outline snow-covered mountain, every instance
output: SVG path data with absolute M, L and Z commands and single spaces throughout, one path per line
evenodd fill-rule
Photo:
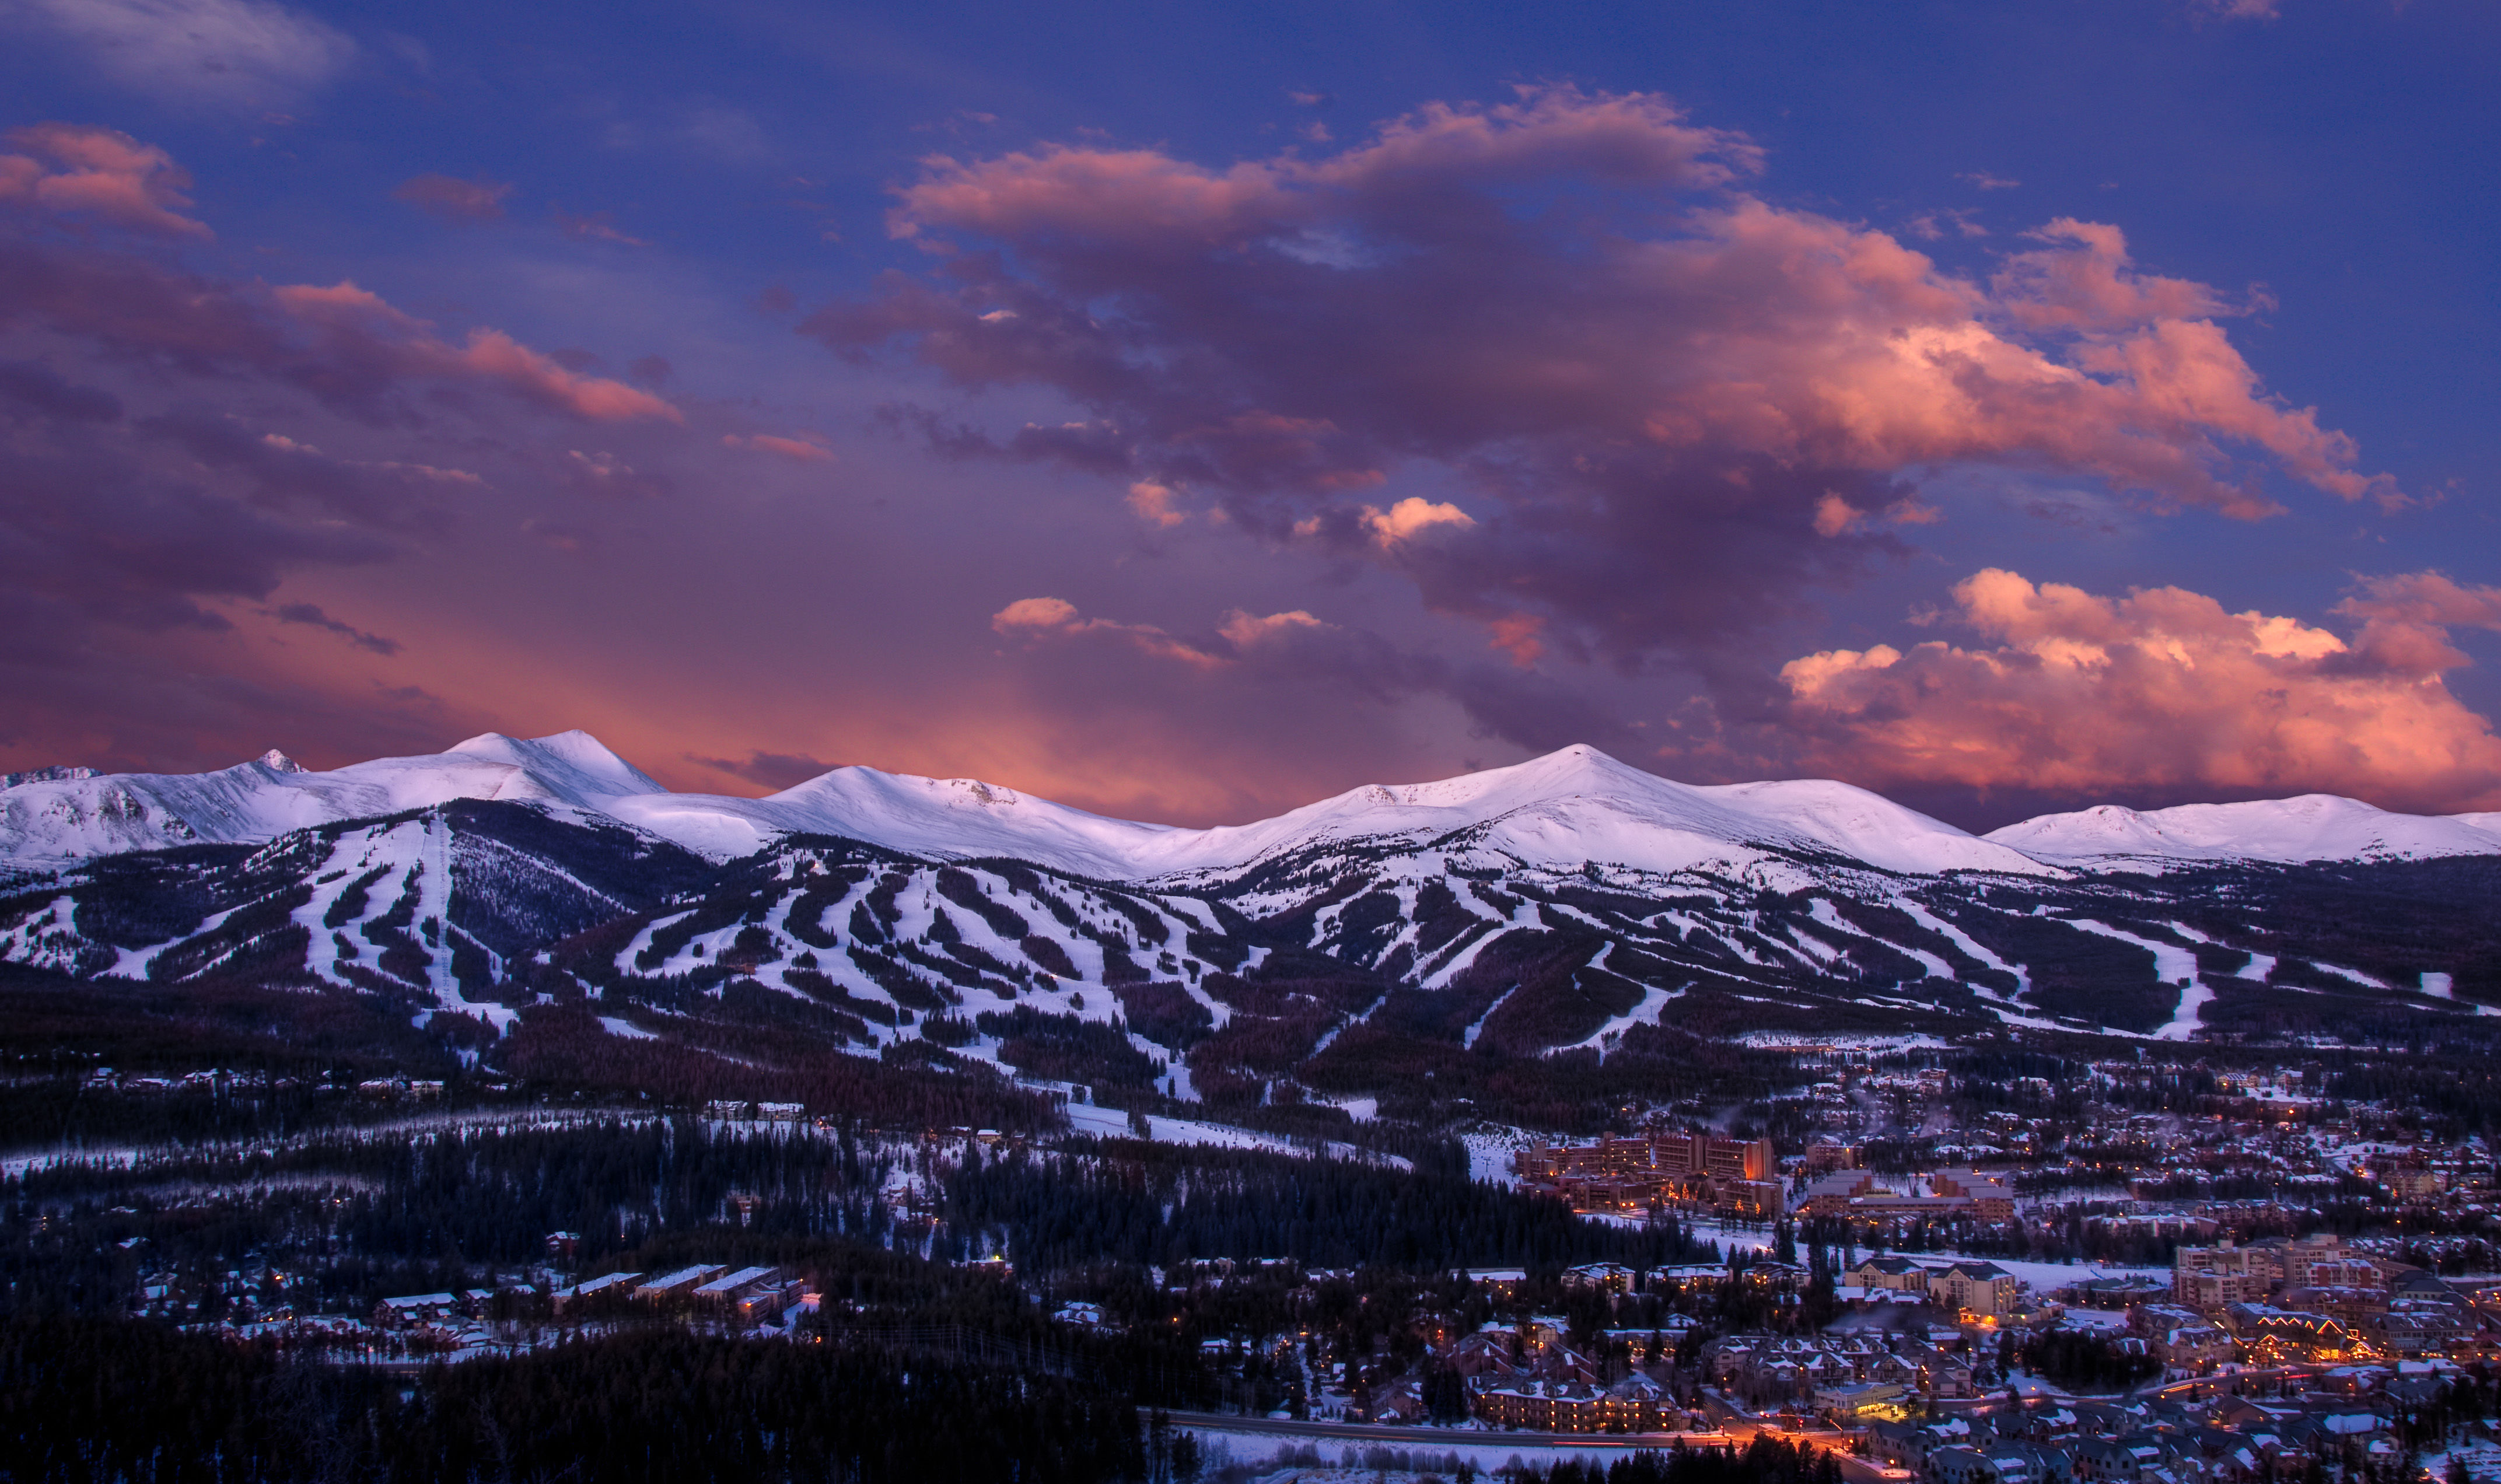
M 673 793 L 578 731 L 527 741 L 487 734 L 441 753 L 308 773 L 278 753 L 206 775 L 37 776 L 0 793 L 0 964 L 228 993 L 345 996 L 462 1036 L 556 1012 L 586 1065 L 650 1037 L 763 1064 L 841 1049 L 907 1064 L 984 1061 L 1074 1081 L 1157 1083 L 1169 1096 L 1260 1106 L 1282 1094 L 1460 1102 L 1612 1096 L 1559 1072 L 1501 1072 L 1567 1053 L 1670 1080 L 1702 1038 L 2100 1037 L 2345 1039 L 2432 1033 L 2501 1010 L 2501 955 L 2485 908 L 2501 886 L 2501 819 L 2394 815 L 2338 799 L 2049 816 L 1978 838 L 1844 783 L 1811 780 L 1697 787 L 1660 778 L 1584 746 L 1435 783 L 1362 787 L 1258 823 L 1199 830 L 1109 819 L 993 785 L 844 768 L 762 800 Z
M 1417 850 L 1438 842 L 1456 864 L 1473 867 L 1614 865 L 1656 874 L 1710 867 L 1735 871 L 1769 859 L 1840 861 L 1914 876 L 1959 871 L 2036 875 L 2071 871 L 2157 869 L 2166 863 L 2355 861 L 2501 853 L 2501 815 L 2409 816 L 2328 796 L 2138 812 L 2114 806 L 2040 817 L 1977 837 L 1844 783 L 1813 779 L 1693 787 L 1654 775 L 1581 744 L 1511 766 L 1426 783 L 1364 786 L 1255 823 L 1196 830 L 1107 818 L 979 780 L 928 778 L 848 766 L 763 799 L 670 792 L 584 732 L 524 740 L 485 733 L 437 755 L 380 759 L 329 772 L 306 772 L 278 752 L 209 775 L 54 775 L 0 788 L 0 863 L 26 869 L 195 842 L 263 842 L 294 830 L 429 808 L 457 799 L 526 802 L 567 817 L 609 817 L 720 861 L 750 855 L 791 834 L 837 835 L 929 858 L 1012 858 L 1101 880 L 1204 882 L 1236 877 L 1265 863 L 1349 846 Z
M 2313 793 L 2288 799 L 2219 805 L 2192 805 L 2144 811 L 2105 805 L 2080 811 L 2039 816 L 1991 832 L 1984 838 L 2046 862 L 2095 870 L 2157 869 L 2176 864 L 2251 861 L 2290 864 L 2335 861 L 2416 860 L 2453 856 L 2501 854 L 2501 813 L 2421 816 L 2388 812 L 2352 799 Z
M 194 843 L 259 843 L 300 829 L 429 808 L 461 799 L 527 802 L 560 812 L 605 814 L 625 799 L 667 795 L 660 785 L 582 731 L 526 741 L 487 733 L 436 755 L 378 759 L 329 772 L 307 771 L 275 749 L 250 762 L 202 775 L 103 775 L 34 781 L 0 790 L 0 865 L 38 868 L 115 854 Z

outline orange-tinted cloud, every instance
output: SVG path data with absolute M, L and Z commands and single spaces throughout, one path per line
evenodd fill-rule
M 1084 618 L 1074 605 L 1052 596 L 1016 600 L 992 615 L 991 626 L 999 635 L 1036 641 L 1087 637 L 1113 640 L 1155 658 L 1176 661 L 1201 669 L 1218 669 L 1233 662 L 1230 655 L 1184 642 L 1152 625 L 1125 624 L 1103 618 Z M 1256 626 L 1267 622 L 1237 612 L 1228 616 L 1235 622 L 1255 626 L 1244 632 L 1256 637 Z M 1277 616 L 1309 619 L 1308 613 Z
M 852 358 L 899 348 L 965 389 L 1042 385 L 1085 410 L 1085 419 L 1002 438 L 926 420 L 946 450 L 1057 460 L 1136 487 L 1190 488 L 1250 534 L 1322 544 L 1409 575 L 1432 608 L 1491 623 L 1536 614 L 1552 645 L 1632 661 L 1662 648 L 1707 658 L 1802 608 L 1811 585 L 1845 577 L 1895 541 L 1864 513 L 1892 511 L 1889 527 L 1937 518 L 1916 483 L 1942 467 L 1976 466 L 2095 480 L 2135 498 L 2260 517 L 2281 508 L 2263 481 L 2280 475 L 2346 499 L 2393 491 L 2362 469 L 2352 441 L 2273 397 L 2214 318 L 2238 308 L 2210 287 L 2139 270 L 2117 227 L 2059 218 L 1985 283 L 1952 274 L 1884 232 L 1774 203 L 1741 188 L 1762 160 L 1744 137 L 1693 125 L 1664 98 L 1540 86 L 1497 107 L 1432 104 L 1338 151 L 1205 166 L 1162 150 L 1057 146 L 977 160 L 931 158 L 891 214 L 892 230 L 944 259 L 944 270 L 820 312 L 802 328 Z M 1436 525 L 1432 540 L 1391 539 L 1397 511 L 1451 508 L 1413 497 L 1379 508 L 1351 498 L 1408 470 L 1473 486 L 1467 524 Z
M 14 152 L 0 153 L 0 203 L 150 233 L 205 238 L 214 235 L 204 223 L 181 214 L 192 206 L 186 192 L 192 181 L 165 150 L 108 128 L 53 122 L 14 129 L 4 137 Z
M 2351 640 L 2285 616 L 2228 611 L 2212 598 L 2175 587 L 2138 590 L 2116 599 L 1990 568 L 1953 588 L 1961 621 L 1991 643 L 1969 648 L 1943 642 L 1816 653 L 1784 666 L 1792 719 L 1815 741 L 1822 765 L 1877 786 L 1900 782 L 2092 794 L 2151 789 L 2210 794 L 2333 792 L 2398 808 L 2453 810 L 2501 802 L 2501 738 L 2446 687 L 2442 673 L 2466 662 L 2445 640 L 2450 626 L 2501 627 L 2501 589 L 2463 587 L 2435 573 L 2373 579 L 2340 610 L 2365 620 Z

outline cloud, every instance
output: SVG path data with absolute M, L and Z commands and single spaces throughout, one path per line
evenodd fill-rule
M 370 693 L 370 668 L 398 642 L 340 616 L 338 592 L 406 612 L 397 566 L 416 559 L 450 563 L 441 589 L 475 593 L 500 566 L 515 578 L 547 556 L 514 533 L 585 546 L 592 529 L 614 541 L 617 509 L 575 510 L 577 487 L 661 489 L 674 460 L 714 445 L 679 432 L 685 414 L 651 391 L 596 376 L 583 359 L 538 350 L 492 327 L 439 328 L 354 282 L 278 284 L 185 268 L 165 249 L 198 238 L 182 173 L 162 149 L 109 131 L 55 123 L 9 137 L 0 210 L 0 687 L 10 695 L 0 747 L 40 737 L 46 746 L 160 766 L 216 763 L 232 744 L 266 747 L 269 715 L 298 717 L 337 761 L 446 740 L 482 716 L 413 697 Z M 410 678 L 491 688 L 506 665 L 453 644 L 445 674 Z M 315 629 L 344 642 L 269 644 L 269 636 Z M 455 617 L 429 626 L 427 650 L 441 658 Z M 598 449 L 589 472 L 564 458 L 567 444 Z
M 2274 20 L 2279 18 L 2281 0 L 2189 0 L 2192 13 L 2228 20 L 2239 19 Z
M 1976 219 L 1977 213 L 1969 209 L 1942 209 L 1913 216 L 1905 224 L 1906 230 L 1920 241 L 1933 242 L 1943 240 L 1950 230 L 1961 238 L 1973 239 L 1990 236 L 1988 229 Z
M 97 388 L 75 384 L 47 366 L 31 362 L 0 362 L 0 415 L 10 415 L 10 404 L 15 403 L 17 416 L 33 415 L 71 423 L 111 422 L 122 418 L 124 409 L 118 398 Z
M 2434 573 L 2369 579 L 2339 610 L 2364 622 L 2351 639 L 2286 616 L 2229 611 L 2212 598 L 2176 587 L 2142 589 L 2115 599 L 1989 568 L 1953 588 L 1960 622 L 1988 642 L 1970 648 L 1944 642 L 1821 652 L 1790 661 L 1780 674 L 1792 699 L 1787 719 L 1812 739 L 1822 764 L 1876 786 L 1906 783 L 2088 795 L 2150 790 L 2195 796 L 2336 792 L 2397 808 L 2448 810 L 2501 804 L 2501 739 L 2447 688 L 2443 674 L 2467 662 L 2446 640 L 2451 627 L 2501 628 L 2501 588 L 2467 588 Z
M 1955 178 L 1971 184 L 1982 191 L 1990 191 L 2019 188 L 2021 181 L 2000 177 L 1984 172 L 1959 173 Z
M 292 602 L 268 610 L 271 616 L 283 623 L 315 627 L 342 636 L 358 647 L 384 656 L 396 655 L 402 646 L 396 641 L 358 629 L 328 614 L 315 604 Z
M 634 247 L 649 247 L 648 241 L 628 235 L 614 226 L 611 213 L 597 212 L 576 216 L 559 210 L 552 210 L 550 217 L 563 234 L 578 240 L 595 240 Z
M 1439 528 L 1467 529 L 1477 524 L 1473 517 L 1456 506 L 1446 502 L 1429 502 L 1418 497 L 1407 497 L 1386 510 L 1366 506 L 1361 521 L 1376 542 L 1384 546 L 1403 544 Z
M 753 164 L 770 158 L 775 152 L 765 130 L 752 114 L 743 109 L 708 105 L 690 110 L 679 132 L 680 138 L 690 147 L 733 164 Z
M 265 0 L 20 0 L 6 13 L 48 28 L 80 49 L 106 76 L 136 92 L 182 101 L 250 107 L 285 101 L 324 85 L 347 68 L 357 54 L 354 42 L 317 18 Z
M 805 434 L 795 437 L 762 434 L 744 435 L 726 434 L 720 438 L 721 445 L 727 447 L 773 453 L 782 457 L 805 463 L 828 463 L 835 461 L 835 456 L 822 438 L 817 435 Z
M 463 180 L 438 174 L 421 174 L 403 182 L 391 192 L 394 198 L 439 218 L 457 224 L 469 224 L 501 219 L 506 215 L 503 203 L 517 189 L 513 184 L 484 180 Z
M 1037 683 L 1058 700 L 1063 726 L 1073 715 L 1126 728 L 1103 755 L 1137 749 L 1141 735 L 1185 756 L 1266 747 L 1272 760 L 1295 749 L 1298 728 L 1379 728 L 1379 713 L 1418 698 L 1446 702 L 1464 715 L 1473 735 L 1541 753 L 1579 740 L 1635 754 L 1651 748 L 1615 715 L 1572 688 L 1519 667 L 1454 663 L 1435 654 L 1407 649 L 1373 632 L 1331 623 L 1300 609 L 1265 614 L 1227 610 L 1210 633 L 1182 637 L 1155 626 L 1087 616 L 1066 600 L 1047 597 L 1017 600 L 992 615 L 993 630 L 1022 643 Z M 1146 713 L 1152 721 L 1117 720 Z
M 2144 275 L 2136 270 L 2118 228 L 2063 217 L 2023 235 L 2048 246 L 2010 256 L 1991 280 L 2000 306 L 2026 329 L 2123 335 L 2146 324 L 2174 319 L 2205 319 L 2243 312 L 2211 287 L 2188 280 Z
M 1032 640 L 1084 636 L 1111 639 L 1151 656 L 1211 670 L 1230 665 L 1236 657 L 1216 647 L 1195 645 L 1150 625 L 1123 624 L 1101 618 L 1084 619 L 1075 605 L 1053 596 L 1015 600 L 992 615 L 991 627 L 1002 636 Z M 1244 632 L 1256 637 L 1268 631 L 1255 625 L 1266 623 L 1236 612 L 1228 617 L 1249 627 Z M 1308 620 L 1309 614 L 1291 615 Z
M 1139 517 L 1158 526 L 1169 527 L 1183 524 L 1188 516 L 1172 505 L 1178 493 L 1169 486 L 1151 481 L 1135 481 L 1129 487 L 1126 504 Z
M 623 382 L 584 375 L 490 327 L 473 328 L 456 344 L 354 282 L 268 286 L 180 272 L 156 259 L 45 231 L 55 199 L 50 181 L 88 176 L 117 184 L 77 187 L 64 210 L 114 211 L 131 223 L 190 236 L 206 231 L 172 211 L 183 179 L 159 150 L 107 131 L 45 125 L 38 148 L 77 169 L 30 177 L 13 155 L 0 158 L 0 206 L 35 207 L 37 216 L 17 219 L 0 210 L 0 331 L 32 325 L 181 374 L 254 375 L 311 392 L 327 406 L 374 419 L 416 415 L 411 395 L 422 389 L 437 403 L 464 388 L 499 388 L 528 403 L 590 421 L 684 420 L 667 400 Z
M 817 777 L 842 766 L 801 754 L 784 754 L 758 750 L 750 752 L 745 760 L 685 754 L 686 760 L 699 766 L 717 771 L 778 792 Z
M 1665 98 L 1541 86 L 1496 106 L 1432 104 L 1329 154 L 1284 153 L 1215 168 L 1155 149 L 1062 145 L 971 160 L 934 156 L 900 193 L 889 228 L 941 265 L 815 313 L 802 330 L 862 363 L 902 353 L 964 391 L 1047 388 L 1084 415 L 1005 436 L 916 413 L 934 445 L 953 454 L 1040 459 L 1204 498 L 1253 539 L 1326 548 L 1405 574 L 1434 610 L 1476 619 L 1506 645 L 1531 631 L 1546 648 L 1637 667 L 1661 654 L 1731 676 L 1761 673 L 1742 656 L 1766 628 L 1812 611 L 1811 593 L 1902 548 L 1875 522 L 1833 523 L 1829 502 L 1935 519 L 1937 506 L 1908 503 L 1929 472 L 1964 467 L 2097 482 L 2138 501 L 2259 516 L 2279 508 L 2262 478 L 2284 475 L 2345 499 L 2390 489 L 2360 470 L 2352 441 L 2274 399 L 2212 317 L 2233 307 L 2212 289 L 2137 270 L 2117 229 L 2061 219 L 1986 283 L 1952 275 L 1885 233 L 1768 202 L 1744 188 L 1762 163 L 1751 141 L 1692 123 Z M 1468 518 L 1384 537 L 1398 516 L 1448 502 L 1355 504 L 1349 496 L 1408 475 L 1467 493 Z
M 53 122 L 10 130 L 4 141 L 17 152 L 0 153 L 0 204 L 76 219 L 83 218 L 143 232 L 204 238 L 214 235 L 204 223 L 181 214 L 190 208 L 190 177 L 162 149 L 107 128 Z
M 425 325 L 350 281 L 329 285 L 283 285 L 270 292 L 278 307 L 300 326 L 312 331 L 342 358 L 386 374 L 498 383 L 529 401 L 595 422 L 650 419 L 683 422 L 683 414 L 663 398 L 617 380 L 584 376 L 496 329 L 476 328 L 457 346 L 433 336 Z

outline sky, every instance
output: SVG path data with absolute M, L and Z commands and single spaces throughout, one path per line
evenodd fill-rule
M 1361 783 L 1421 781 L 1583 742 L 1686 782 L 1838 776 L 1977 830 L 2051 809 L 2338 793 L 2415 812 L 2501 808 L 2501 10 L 2483 0 L 1932 0 L 1864 3 L 905 5 L 0 0 L 0 766 L 205 771 L 277 747 L 314 768 L 582 727 L 677 789 L 762 794 L 844 764 L 988 780 L 1119 816 L 1199 825 L 1255 819 Z

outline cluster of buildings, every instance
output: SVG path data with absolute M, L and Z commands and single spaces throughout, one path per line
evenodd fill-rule
M 2164 1364 L 2194 1371 L 2234 1358 L 2260 1365 L 2437 1357 L 2460 1360 L 2487 1359 L 2501 1352 L 2501 1337 L 2485 1328 L 2485 1318 L 2501 1313 L 2501 1286 L 2451 1283 L 2414 1265 L 2355 1249 L 2331 1233 L 2299 1238 L 2268 1237 L 2243 1244 L 2228 1239 L 2207 1246 L 2182 1245 L 2177 1250 L 2169 1302 L 2131 1308 L 2131 1327 L 2152 1336 Z
M 1963 1319 L 1995 1322 L 2011 1319 L 2023 1312 L 2023 1283 L 1994 1263 L 1980 1259 L 1925 1260 L 1881 1255 L 1867 1257 L 1843 1272 L 1835 1294 L 1844 1301 L 1891 1299 L 1896 1302 L 1928 1303 Z
M 1712 1211 L 1750 1217 L 1780 1213 L 1784 1198 L 1772 1143 L 1768 1138 L 1737 1139 L 1691 1132 L 1653 1132 L 1636 1137 L 1600 1139 L 1590 1144 L 1533 1144 L 1515 1155 L 1514 1166 L 1522 1189 L 1559 1195 L 1581 1211 L 1617 1213 L 1669 1208 Z
M 2050 1399 L 1968 1408 L 1931 1420 L 1877 1421 L 1865 1430 L 1867 1449 L 1873 1459 L 1913 1472 L 1930 1484 L 2267 1484 L 2271 1481 L 2327 1477 L 2399 1479 L 2407 1449 L 2404 1420 L 2437 1400 L 2446 1380 L 2436 1374 L 2401 1374 L 2379 1368 L 2351 1368 L 2301 1378 L 2300 1390 L 2280 1396 L 2255 1397 L 2172 1388 L 2138 1400 Z
M 1735 1335 L 1711 1341 L 1701 1353 L 1702 1373 L 1750 1406 L 1778 1408 L 1802 1403 L 1838 1422 L 1847 1423 L 1915 1411 L 1931 1399 L 1966 1398 L 1995 1379 L 1993 1371 L 1968 1354 L 1961 1332 L 1950 1326 L 1914 1334 L 1871 1332 L 1811 1336 Z
M 1799 1215 L 1842 1218 L 1863 1227 L 1877 1227 L 1898 1219 L 1967 1220 L 1990 1226 L 2015 1220 L 2015 1194 L 2002 1177 L 1968 1169 L 1937 1171 L 1926 1175 L 1888 1179 L 1867 1171 L 1844 1168 L 1818 1177 L 1800 1191 L 1792 1208 Z
M 645 1307 L 689 1308 L 698 1313 L 709 1312 L 749 1325 L 772 1322 L 793 1310 L 812 1307 L 805 1280 L 769 1265 L 731 1269 L 725 1264 L 697 1264 L 664 1273 L 612 1272 L 553 1291 L 551 1296 L 553 1311 L 560 1316 L 598 1301 L 607 1303 L 624 1303 Z
M 1475 1333 L 1434 1348 L 1434 1363 L 1463 1377 L 1470 1414 L 1490 1426 L 1570 1434 L 1688 1431 L 1696 1423 L 1658 1378 L 1637 1368 L 1612 1377 L 1607 1362 L 1569 1343 L 1559 1317 L 1537 1316 L 1507 1325 L 1488 1323 Z M 1612 1332 L 1599 1336 L 1606 1350 L 1626 1352 L 1635 1365 L 1664 1359 L 1660 1352 L 1692 1326 L 1681 1316 L 1667 1331 Z M 1401 1388 L 1393 1386 L 1377 1392 L 1369 1410 L 1385 1421 L 1419 1407 L 1409 1402 Z

